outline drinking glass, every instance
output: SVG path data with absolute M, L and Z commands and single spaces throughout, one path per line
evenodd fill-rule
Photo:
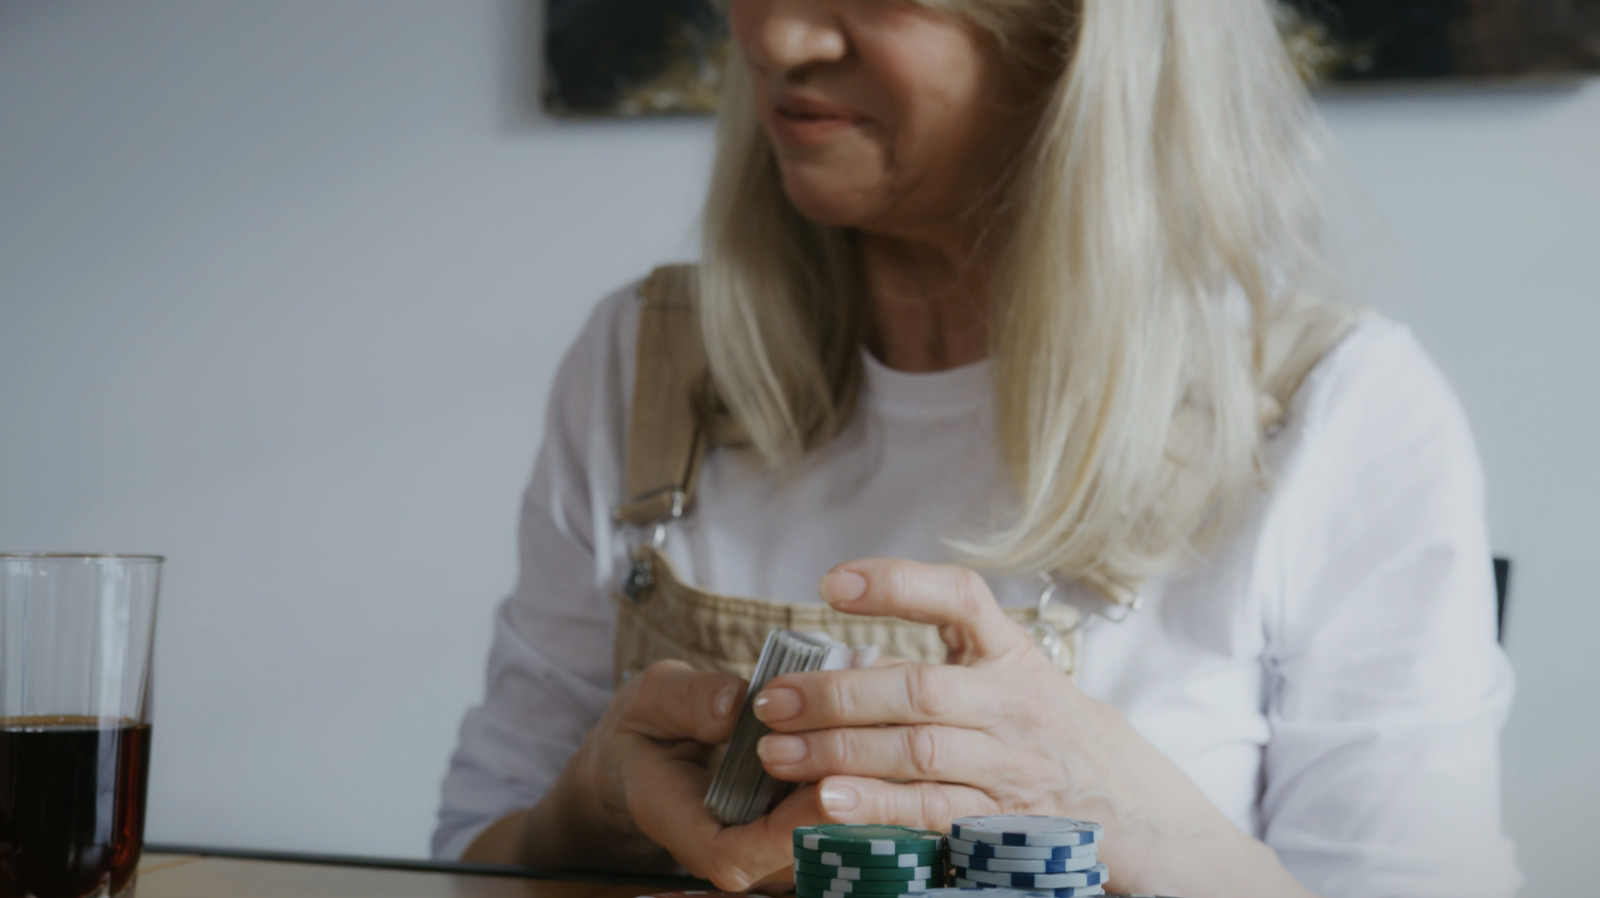
M 92 896 L 133 896 L 142 841 L 151 731 L 151 651 L 162 558 L 154 556 L 0 554 L 0 898 L 88 898 Z

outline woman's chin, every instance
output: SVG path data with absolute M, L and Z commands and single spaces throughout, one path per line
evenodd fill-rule
M 792 205 L 801 216 L 817 224 L 834 227 L 859 227 L 874 217 L 867 205 L 860 202 L 859 196 L 840 195 L 837 191 L 811 191 L 789 187 L 786 193 Z

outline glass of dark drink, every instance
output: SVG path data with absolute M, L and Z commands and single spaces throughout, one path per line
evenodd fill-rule
M 95 896 L 133 896 L 142 842 L 151 729 L 151 660 L 156 607 L 162 558 L 153 556 L 0 554 L 0 898 L 89 898 Z

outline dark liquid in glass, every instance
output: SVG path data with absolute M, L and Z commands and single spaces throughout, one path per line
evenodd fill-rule
M 151 726 L 129 722 L 110 723 L 87 717 L 0 718 L 0 898 L 82 898 L 89 895 L 119 894 L 131 884 L 141 851 Z

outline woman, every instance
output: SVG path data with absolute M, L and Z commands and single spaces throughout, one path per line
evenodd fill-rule
M 954 816 L 1007 811 L 1100 820 L 1114 889 L 1185 895 L 1511 895 L 1518 878 L 1499 820 L 1497 735 L 1511 696 L 1509 665 L 1496 645 L 1478 466 L 1463 418 L 1442 379 L 1402 328 L 1318 300 L 1305 100 L 1279 47 L 1266 0 L 731 0 L 736 46 L 698 275 L 660 275 L 603 303 L 563 364 L 522 522 L 522 578 L 498 616 L 486 702 L 468 715 L 445 788 L 436 853 L 540 866 L 660 869 L 674 861 L 728 889 L 786 876 L 792 827 L 817 822 L 895 822 L 943 829 Z M 936 635 L 937 656 L 906 636 L 910 663 L 780 678 L 755 698 L 766 770 L 803 786 L 751 825 L 722 827 L 703 808 L 708 748 L 727 740 L 741 695 L 739 678 L 678 663 L 632 664 L 685 614 L 706 637 L 692 660 L 723 671 L 719 629 L 771 611 L 757 596 L 836 628 L 880 620 L 893 649 L 913 626 Z M 710 374 L 683 415 L 655 392 L 703 344 Z M 715 444 L 707 455 L 658 451 L 685 417 Z M 693 296 L 697 328 L 662 324 L 672 286 Z M 685 478 L 649 492 L 651 459 Z M 1046 619 L 1034 603 L 1076 612 Z

